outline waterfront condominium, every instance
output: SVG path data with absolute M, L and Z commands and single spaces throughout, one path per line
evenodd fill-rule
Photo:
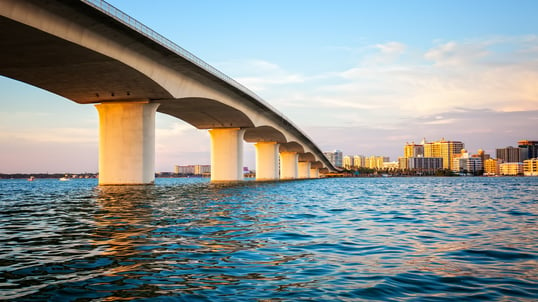
M 533 158 L 531 159 L 525 160 L 523 163 L 523 171 L 525 176 L 538 176 L 538 158 Z
M 464 149 L 464 143 L 460 141 L 448 141 L 443 138 L 439 141 L 431 142 L 424 142 L 424 157 L 439 157 L 443 159 L 443 169 L 448 169 L 452 170 L 453 166 L 453 159 L 455 154 L 460 154 L 462 149 Z
M 339 168 L 343 167 L 343 155 L 342 151 L 338 150 L 334 150 L 336 151 L 328 152 L 323 152 L 323 153 L 326 157 L 335 167 L 339 167 Z
M 522 148 L 509 146 L 510 147 L 502 148 L 497 148 L 496 151 L 496 155 L 497 159 L 499 159 L 506 163 L 518 162 L 522 162 L 527 159 L 528 159 L 527 150 L 526 148 Z
M 538 141 L 526 140 L 522 140 L 518 141 L 518 147 L 524 149 L 525 149 L 526 156 L 527 157 L 522 160 L 529 159 L 538 158 Z
M 413 142 L 411 143 L 407 143 L 404 147 L 404 157 L 407 158 L 424 157 L 424 145 L 422 144 L 416 144 Z

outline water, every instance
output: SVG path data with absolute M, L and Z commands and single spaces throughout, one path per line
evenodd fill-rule
M 20 301 L 111 301 L 115 300 L 216 301 L 312 300 L 317 301 L 444 301 L 462 300 L 483 301 L 537 301 L 538 295 L 538 178 L 386 178 L 330 179 L 267 183 L 250 182 L 232 185 L 210 185 L 206 179 L 158 179 L 156 186 L 134 187 L 96 187 L 96 180 L 74 180 L 67 182 L 52 180 L 0 180 L 0 297 Z

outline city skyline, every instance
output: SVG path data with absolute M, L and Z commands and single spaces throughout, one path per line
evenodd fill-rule
M 322 150 L 344 150 L 346 154 L 376 154 L 388 156 L 393 160 L 402 154 L 401 144 L 413 141 L 446 139 L 464 141 L 468 150 L 482 149 L 493 155 L 496 148 L 515 146 L 520 139 L 534 139 L 538 120 L 538 34 L 538 22 L 534 16 L 538 3 L 523 0 L 516 5 L 499 1 L 424 3 L 419 1 L 362 3 L 355 1 L 318 2 L 296 1 L 215 3 L 206 1 L 192 3 L 113 0 L 109 2 L 251 89 L 289 118 L 309 135 Z M 0 114 L 0 173 L 27 172 L 97 172 L 98 116 L 92 105 L 81 105 L 18 82 L 0 76 L 0 88 L 4 92 Z M 198 130 L 179 120 L 159 114 L 156 120 L 156 171 L 170 171 L 178 164 L 209 164 L 209 137 L 206 131 Z M 254 148 L 245 143 L 245 166 L 254 167 Z

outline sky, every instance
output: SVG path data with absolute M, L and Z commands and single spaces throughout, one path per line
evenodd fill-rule
M 495 156 L 495 148 L 515 146 L 520 139 L 538 139 L 538 1 L 425 1 L 295 0 L 247 1 L 109 0 L 110 3 L 244 85 L 294 122 L 324 151 L 341 150 L 345 155 L 388 156 L 394 161 L 403 154 L 403 147 L 407 142 L 434 141 L 442 138 L 464 142 L 467 150 L 475 154 L 479 148 Z M 98 172 L 98 115 L 93 105 L 81 105 L 31 86 L 0 76 L 0 173 L 65 173 Z M 156 114 L 156 171 L 173 171 L 175 165 L 210 164 L 209 134 L 182 121 L 162 114 Z M 255 157 L 253 145 L 245 143 L 245 165 L 254 170 Z

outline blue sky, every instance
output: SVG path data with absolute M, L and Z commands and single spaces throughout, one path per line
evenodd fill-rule
M 248 87 L 292 120 L 324 150 L 340 149 L 346 154 L 379 155 L 390 156 L 392 161 L 402 155 L 403 145 L 411 141 L 447 139 L 463 141 L 471 153 L 480 148 L 494 154 L 494 148 L 516 145 L 518 139 L 538 139 L 538 1 L 197 1 L 180 1 L 110 0 L 112 4 Z M 93 172 L 97 170 L 97 111 L 90 105 L 79 105 L 35 88 L 4 78 L 0 78 L 3 97 L 0 113 L 0 173 L 23 172 Z M 172 171 L 174 164 L 209 163 L 209 138 L 206 132 L 164 115 L 157 115 L 157 171 Z M 253 147 L 247 144 L 245 148 L 245 164 L 254 169 Z

